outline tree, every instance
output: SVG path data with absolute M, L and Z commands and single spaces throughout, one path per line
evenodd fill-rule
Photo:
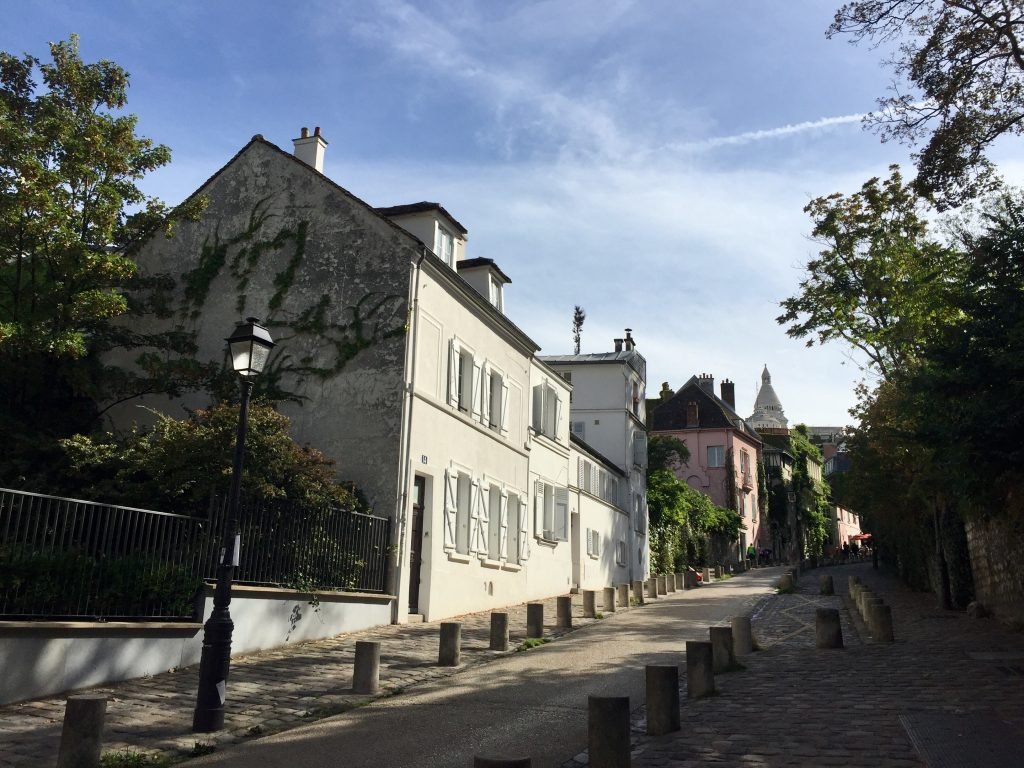
M 586 314 L 584 309 L 580 305 L 576 305 L 574 310 L 572 330 L 573 330 L 574 348 L 574 354 L 580 354 L 581 342 L 581 333 L 583 324 L 586 318 Z
M 894 85 L 894 95 L 879 99 L 879 110 L 865 119 L 884 137 L 913 145 L 925 144 L 914 156 L 918 172 L 915 189 L 943 207 L 958 205 L 994 186 L 993 165 L 986 155 L 989 146 L 1002 135 L 1020 135 L 1024 130 L 1024 6 L 1020 0 L 858 0 L 842 5 L 826 35 L 849 34 L 854 43 L 866 39 L 881 43 L 900 40 L 896 55 L 888 62 L 896 76 L 910 83 L 910 91 Z
M 0 53 L 0 415 L 24 419 L 36 426 L 55 410 L 64 423 L 73 422 L 78 408 L 89 411 L 99 369 L 88 357 L 111 340 L 109 321 L 128 310 L 123 290 L 135 274 L 133 250 L 144 237 L 161 227 L 169 230 L 175 217 L 194 215 L 203 205 L 198 199 L 172 213 L 159 201 L 143 194 L 136 184 L 145 174 L 170 162 L 169 149 L 135 133 L 137 117 L 120 113 L 126 103 L 129 73 L 106 59 L 89 65 L 81 60 L 77 35 L 50 45 L 51 63 L 42 63 L 35 56 Z M 41 72 L 41 90 L 33 73 Z
M 813 221 L 812 239 L 823 247 L 816 257 L 809 261 L 797 295 L 780 302 L 785 312 L 775 319 L 781 324 L 789 324 L 786 334 L 794 338 L 809 338 L 806 346 L 838 339 L 864 354 L 876 374 L 886 377 L 902 367 L 919 352 L 926 335 L 947 320 L 950 280 L 960 268 L 959 253 L 930 237 L 922 203 L 911 185 L 904 182 L 897 165 L 891 167 L 888 180 L 870 179 L 857 193 L 847 196 L 838 193 L 815 199 L 804 208 Z

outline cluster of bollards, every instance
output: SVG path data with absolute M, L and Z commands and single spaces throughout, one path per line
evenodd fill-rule
M 859 577 L 850 575 L 848 585 L 851 599 L 856 606 L 872 637 L 876 642 L 889 643 L 894 641 L 892 614 L 891 607 L 885 604 L 883 599 L 877 595 L 868 587 L 860 582 Z
M 730 627 L 710 627 L 710 642 L 686 642 L 687 689 L 689 698 L 700 698 L 714 693 L 714 674 L 736 667 L 735 657 L 753 651 L 750 617 L 736 617 Z M 107 704 L 105 695 L 89 694 L 68 697 L 57 764 L 58 768 L 95 768 L 101 765 L 102 736 Z M 589 697 L 589 745 L 591 766 L 628 766 L 630 752 L 629 697 Z M 648 733 L 657 736 L 680 728 L 678 670 L 676 666 L 648 666 L 645 671 L 647 684 Z M 697 586 L 695 573 L 688 570 L 682 573 L 663 574 L 603 589 L 603 611 L 613 613 L 619 607 L 645 604 L 645 586 L 647 600 Z M 356 641 L 351 691 L 356 694 L 373 695 L 380 691 L 380 641 Z M 441 622 L 438 655 L 438 666 L 459 666 L 461 659 L 461 622 Z M 504 612 L 491 612 L 489 650 L 509 651 L 509 614 Z M 528 757 L 477 757 L 473 758 L 476 768 L 529 768 L 531 761 Z M 527 638 L 544 637 L 544 603 L 527 603 Z M 571 595 L 556 598 L 556 627 L 572 628 Z M 596 591 L 583 590 L 583 617 L 596 618 Z M 712 569 L 704 567 L 704 583 L 711 581 Z M 715 566 L 714 573 L 721 579 L 723 566 Z

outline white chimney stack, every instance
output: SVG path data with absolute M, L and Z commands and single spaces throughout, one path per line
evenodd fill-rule
M 323 163 L 325 150 L 327 143 L 320 134 L 320 127 L 315 127 L 311 137 L 307 128 L 303 127 L 299 138 L 293 139 L 295 157 L 308 165 L 312 166 L 319 173 L 323 174 Z

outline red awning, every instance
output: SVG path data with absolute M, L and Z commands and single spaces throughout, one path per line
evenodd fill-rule
M 868 533 L 862 533 L 860 534 L 852 535 L 849 537 L 851 541 L 859 541 L 868 539 L 872 538 L 872 534 Z

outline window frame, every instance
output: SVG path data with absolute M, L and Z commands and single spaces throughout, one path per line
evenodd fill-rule
M 706 445 L 707 468 L 725 468 L 725 445 Z M 719 463 L 713 463 L 712 458 L 712 452 L 713 450 L 718 452 Z

